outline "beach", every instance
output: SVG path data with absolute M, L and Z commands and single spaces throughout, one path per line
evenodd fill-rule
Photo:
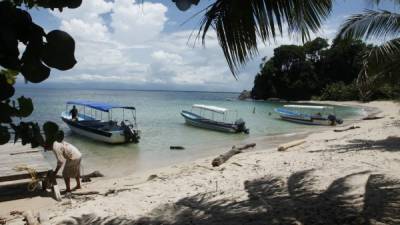
M 35 214 L 39 213 L 43 224 L 262 224 L 367 224 L 400 224 L 400 218 L 400 146 L 399 129 L 400 125 L 399 103 L 388 101 L 375 101 L 368 103 L 346 102 L 329 102 L 333 104 L 349 105 L 365 108 L 371 113 L 382 118 L 373 120 L 358 120 L 341 127 L 331 127 L 306 136 L 297 136 L 289 139 L 305 139 L 305 143 L 283 151 L 277 151 L 276 146 L 268 145 L 266 139 L 260 138 L 255 141 L 257 147 L 235 155 L 219 167 L 212 167 L 211 162 L 217 155 L 115 178 L 100 179 L 96 178 L 89 183 L 85 183 L 77 193 L 94 192 L 89 195 L 75 195 L 58 202 L 47 196 L 38 196 L 22 199 L 0 202 L 0 216 L 6 218 L 9 224 L 23 224 L 20 216 L 9 216 L 12 210 L 31 211 Z M 352 126 L 356 128 L 341 132 L 334 132 L 333 129 L 344 129 Z M 230 150 L 226 147 L 222 152 Z M 60 182 L 62 189 L 64 184 Z

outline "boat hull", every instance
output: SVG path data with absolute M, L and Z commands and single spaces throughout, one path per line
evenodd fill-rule
M 325 117 L 319 116 L 313 116 L 306 114 L 299 113 L 291 111 L 284 109 L 279 108 L 275 110 L 279 115 L 281 119 L 287 121 L 300 124 L 310 125 L 331 126 L 336 124 L 331 122 L 332 121 Z
M 199 116 L 193 113 L 185 111 L 182 111 L 181 114 L 184 117 L 186 124 L 196 127 L 206 129 L 223 132 L 228 133 L 237 133 L 242 132 L 237 129 L 237 128 L 235 124 L 226 123 L 213 121 Z
M 87 137 L 94 140 L 112 144 L 119 144 L 124 143 L 126 142 L 125 137 L 123 131 L 114 131 L 108 132 L 90 128 L 86 127 L 85 127 L 74 121 L 69 120 L 64 118 L 61 119 L 68 125 L 68 126 L 72 132 L 82 136 Z

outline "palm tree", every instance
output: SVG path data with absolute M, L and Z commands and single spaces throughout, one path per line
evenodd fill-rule
M 329 15 L 332 9 L 332 4 L 333 0 L 264 0 L 217 0 L 205 9 L 205 15 L 201 23 L 199 34 L 202 38 L 203 44 L 207 33 L 211 27 L 216 31 L 219 43 L 222 49 L 230 69 L 235 77 L 239 68 L 258 53 L 258 46 L 259 42 L 267 42 L 275 39 L 279 35 L 283 35 L 286 31 L 288 35 L 299 35 L 303 41 L 310 39 L 310 32 L 315 32 L 320 28 L 322 23 Z
M 338 34 L 338 38 L 351 38 L 369 40 L 374 40 L 380 43 L 378 46 L 373 47 L 370 51 L 365 54 L 363 65 L 363 69 L 361 70 L 357 81 L 360 89 L 361 96 L 367 98 L 373 82 L 380 79 L 390 76 L 394 73 L 396 74 L 399 72 L 400 60 L 400 14 L 393 12 L 381 10 L 383 11 L 366 10 L 362 13 L 351 16 L 342 26 Z M 400 1 L 394 0 L 395 4 L 400 4 Z M 369 75 L 374 75 L 373 77 Z

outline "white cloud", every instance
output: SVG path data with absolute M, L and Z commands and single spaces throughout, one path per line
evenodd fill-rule
M 157 38 L 163 29 L 164 25 L 167 20 L 165 13 L 167 12 L 167 8 L 163 4 L 157 3 L 151 3 L 145 2 L 141 4 L 135 3 L 133 5 L 131 0 L 116 0 L 111 14 L 111 21 L 110 25 L 113 30 L 113 38 L 125 44 L 135 44 L 149 42 Z
M 82 40 L 104 41 L 110 40 L 109 39 L 108 34 L 108 30 L 107 26 L 101 23 L 97 22 L 89 23 L 84 21 L 80 19 L 72 18 L 74 19 L 66 20 L 62 20 L 61 25 L 61 29 L 67 32 L 73 36 L 75 38 Z
M 75 9 L 70 9 L 66 8 L 61 12 L 56 11 L 58 10 L 50 11 L 50 12 L 57 17 L 63 20 L 79 19 L 85 21 L 89 23 L 97 22 L 101 22 L 101 15 L 106 14 L 104 13 L 109 13 L 113 6 L 113 2 L 106 1 L 102 0 L 83 0 L 81 6 Z
M 203 47 L 200 42 L 193 45 L 194 38 L 189 39 L 193 31 L 186 30 L 173 32 L 165 32 L 164 29 L 167 24 L 175 23 L 175 21 L 169 21 L 166 15 L 167 7 L 160 3 L 156 3 L 127 0 L 116 0 L 112 2 L 105 0 L 85 0 L 80 8 L 52 14 L 60 19 L 61 29 L 66 31 L 72 35 L 76 42 L 76 56 L 78 63 L 72 70 L 53 75 L 49 81 L 55 83 L 59 82 L 76 83 L 92 82 L 101 83 L 110 87 L 125 87 L 141 85 L 147 87 L 155 86 L 165 88 L 189 89 L 186 87 L 192 87 L 204 90 L 225 91 L 238 91 L 251 88 L 254 77 L 258 70 L 261 57 L 266 56 L 271 56 L 275 45 L 294 42 L 286 37 L 280 38 L 274 43 L 265 45 L 261 44 L 259 49 L 260 57 L 248 63 L 239 76 L 239 81 L 236 81 L 230 72 L 217 40 L 216 34 L 211 30 L 207 36 L 206 47 Z

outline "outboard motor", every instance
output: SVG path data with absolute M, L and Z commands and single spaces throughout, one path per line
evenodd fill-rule
M 245 134 L 249 134 L 249 129 L 247 129 L 245 125 L 245 121 L 243 119 L 239 119 L 235 121 L 235 125 L 237 126 L 237 131 L 240 132 L 244 132 Z
M 342 122 L 344 121 L 338 118 L 334 115 L 330 114 L 329 116 L 328 114 L 328 119 L 331 123 L 331 125 L 340 124 L 344 123 Z
M 138 143 L 140 138 L 139 135 L 138 131 L 134 130 L 131 126 L 126 124 L 122 121 L 121 123 L 121 127 L 123 128 L 125 138 L 125 142 L 129 143 L 131 142 Z

